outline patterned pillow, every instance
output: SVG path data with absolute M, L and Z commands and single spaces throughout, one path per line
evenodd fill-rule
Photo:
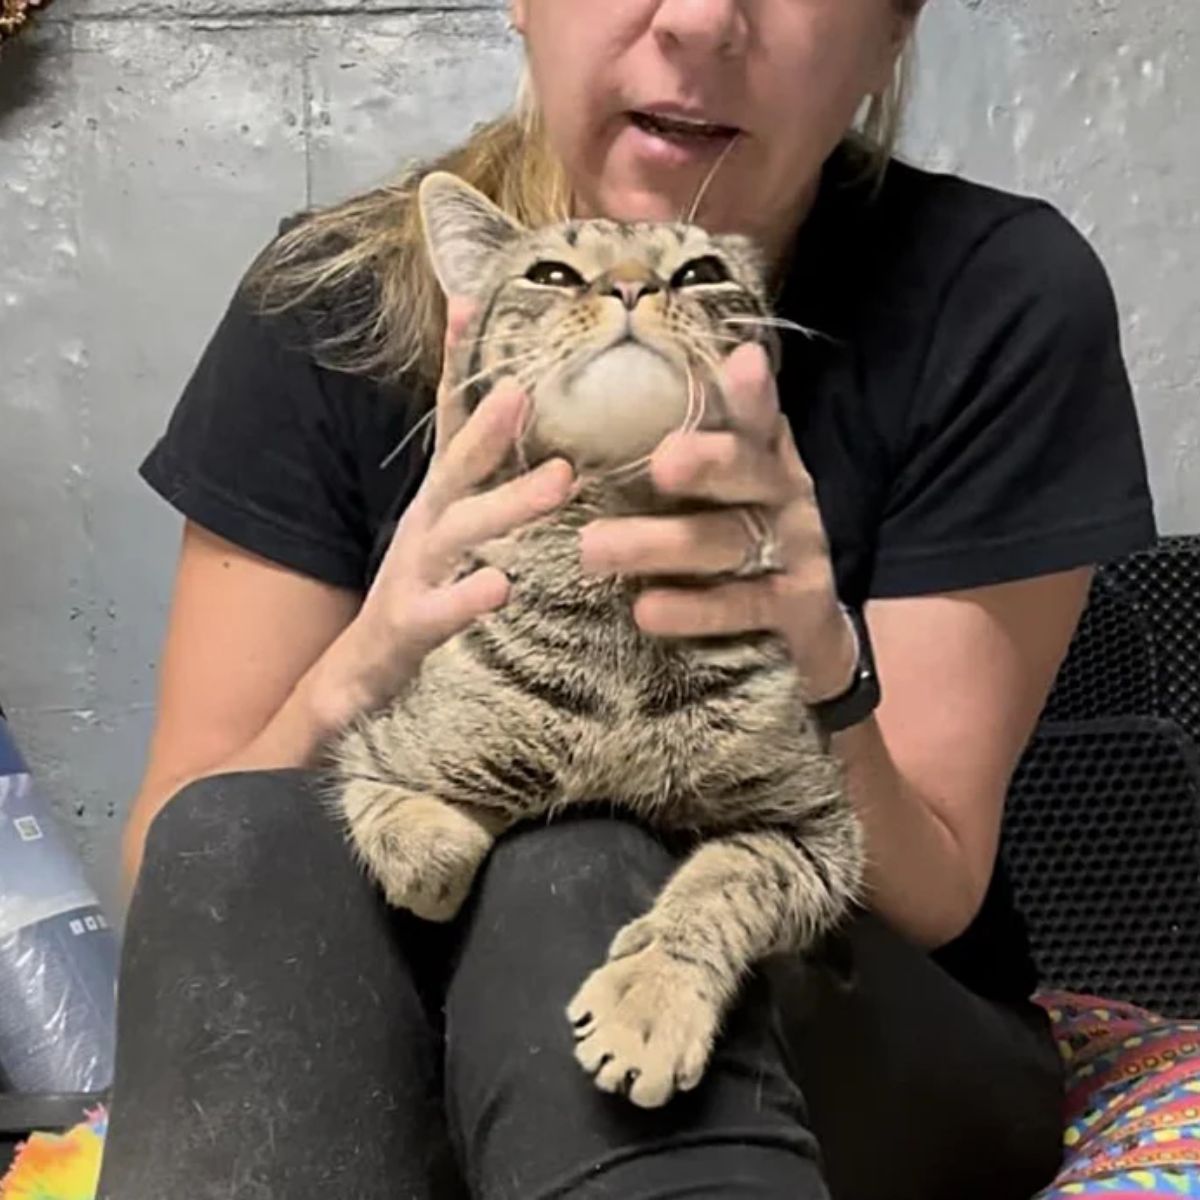
M 1071 993 L 1046 993 L 1038 998 L 1050 1014 L 1068 1070 L 1066 1101 L 1065 1160 L 1059 1179 L 1037 1199 L 1056 1200 L 1093 1196 L 1116 1200 L 1152 1200 L 1156 1198 L 1200 1197 L 1200 1022 L 1164 1019 L 1134 1006 Z

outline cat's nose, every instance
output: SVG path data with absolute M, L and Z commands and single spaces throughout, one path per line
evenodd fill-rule
M 657 283 L 647 280 L 626 280 L 618 279 L 610 281 L 606 294 L 621 300 L 627 309 L 632 311 L 644 296 L 658 293 L 662 289 Z

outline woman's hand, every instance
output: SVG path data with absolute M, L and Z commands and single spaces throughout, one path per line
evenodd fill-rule
M 654 485 L 665 494 L 712 503 L 713 509 L 684 516 L 600 518 L 583 531 L 583 569 L 597 573 L 616 572 L 664 580 L 650 585 L 635 602 L 634 616 L 641 630 L 664 637 L 703 637 L 772 630 L 784 637 L 814 701 L 838 695 L 851 681 L 856 655 L 854 635 L 840 608 L 827 543 L 811 477 L 803 465 L 779 403 L 767 356 L 758 345 L 743 345 L 725 360 L 722 382 L 731 414 L 730 431 L 670 434 L 656 450 L 650 467 Z M 706 587 L 669 586 L 666 577 L 728 574 L 754 561 L 763 532 L 777 553 L 777 570 L 756 577 L 722 580 Z
M 452 301 L 448 311 L 445 369 L 437 394 L 435 450 L 423 484 L 404 514 L 360 612 L 344 634 L 342 651 L 328 665 L 321 686 L 341 722 L 382 702 L 418 670 L 425 655 L 483 615 L 505 604 L 510 586 L 503 572 L 487 566 L 456 580 L 460 566 L 473 549 L 555 509 L 567 499 L 574 481 L 570 464 L 551 459 L 534 470 L 485 492 L 477 491 L 503 462 L 519 433 L 528 400 L 511 380 L 500 383 L 468 418 L 452 373 L 452 348 L 471 316 L 468 305 Z

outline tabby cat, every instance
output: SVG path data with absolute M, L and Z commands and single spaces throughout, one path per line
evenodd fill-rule
M 581 574 L 577 534 L 597 515 L 673 510 L 637 467 L 666 433 L 681 426 L 720 428 L 725 415 L 716 373 L 723 356 L 741 341 L 760 340 L 776 351 L 759 258 L 745 238 L 709 235 L 695 226 L 576 221 L 530 232 L 451 174 L 425 177 L 418 197 L 435 270 L 446 293 L 475 297 L 478 318 L 461 345 L 458 369 L 470 410 L 500 376 L 515 375 L 532 399 L 530 421 L 506 475 L 557 454 L 572 460 L 582 482 L 575 497 L 553 515 L 479 548 L 466 570 L 489 564 L 504 570 L 512 585 L 508 604 L 430 654 L 417 678 L 383 710 L 360 720 L 334 747 L 336 794 L 354 845 L 391 903 L 434 922 L 454 918 L 494 840 L 518 821 L 549 818 L 567 806 L 598 802 L 617 806 L 694 847 L 647 913 L 624 928 L 568 1008 L 579 1061 L 600 1087 L 652 1108 L 700 1082 L 725 1010 L 751 966 L 771 952 L 808 947 L 842 917 L 859 890 L 862 842 L 840 775 L 806 708 L 803 686 L 781 640 L 769 634 L 702 640 L 660 640 L 639 632 L 630 613 L 639 580 Z

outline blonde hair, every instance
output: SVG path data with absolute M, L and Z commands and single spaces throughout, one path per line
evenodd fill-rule
M 252 266 L 243 284 L 260 311 L 269 315 L 310 306 L 333 313 L 332 328 L 317 335 L 309 349 L 327 367 L 392 383 L 403 379 L 433 388 L 441 372 L 445 323 L 445 299 L 428 260 L 416 194 L 421 178 L 433 170 L 451 171 L 477 188 L 523 225 L 534 226 L 566 220 L 571 214 L 571 193 L 563 167 L 548 145 L 527 72 L 512 112 L 477 127 L 466 141 L 436 160 L 412 166 L 393 183 L 321 210 L 311 212 L 269 244 Z M 846 143 L 861 161 L 863 177 L 880 182 L 897 143 L 910 72 L 911 53 L 907 48 L 899 58 L 891 88 L 871 98 Z
M 915 61 L 915 53 L 911 41 L 904 48 L 898 57 L 890 87 L 870 97 L 858 126 L 850 135 L 850 142 L 857 147 L 863 157 L 866 173 L 877 182 L 881 182 L 894 153 L 902 130 Z

